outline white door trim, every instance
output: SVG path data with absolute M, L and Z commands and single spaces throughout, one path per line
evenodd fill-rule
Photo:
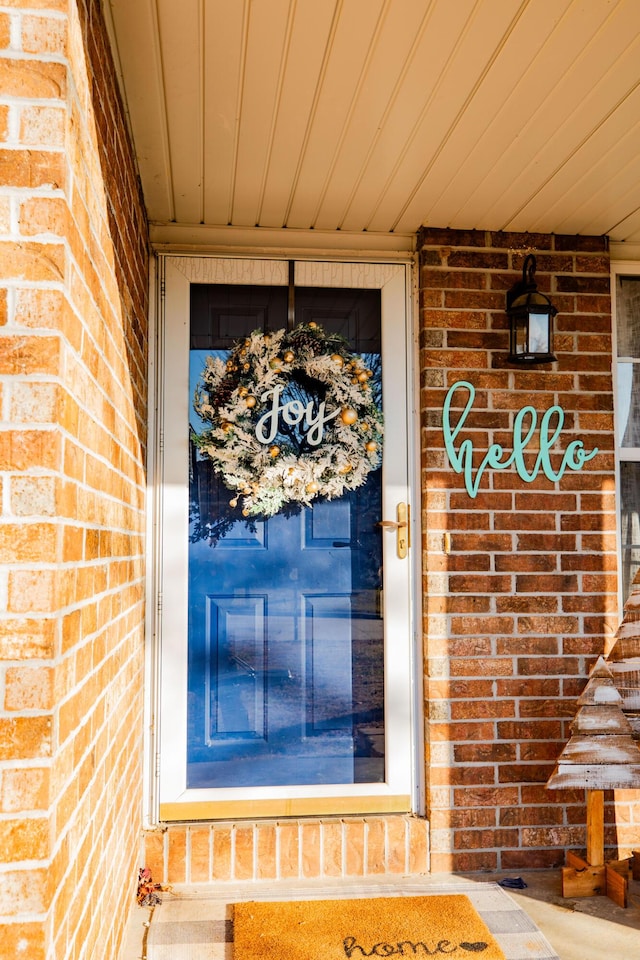
M 210 790 L 189 790 L 186 785 L 186 663 L 187 605 L 175 600 L 185 587 L 187 536 L 170 535 L 173 529 L 186 531 L 188 516 L 186 489 L 188 446 L 186 429 L 183 440 L 173 437 L 169 457 L 163 443 L 168 418 L 188 404 L 188 363 L 170 363 L 165 374 L 160 368 L 163 355 L 173 360 L 188 350 L 189 290 L 191 282 L 258 283 L 287 283 L 288 260 L 281 258 L 210 257 L 178 254 L 160 256 L 159 340 L 157 369 L 157 412 L 160 441 L 156 477 L 165 481 L 153 486 L 164 533 L 156 531 L 154 539 L 157 570 L 156 583 L 164 584 L 155 633 L 157 651 L 154 660 L 161 681 L 163 715 L 173 720 L 152 724 L 156 741 L 154 771 L 159 774 L 160 788 L 150 792 L 151 821 L 182 818 L 179 811 L 183 807 L 186 819 L 223 815 L 248 796 L 246 790 L 215 791 L 216 804 Z M 355 801 L 354 811 L 370 812 L 386 798 L 389 810 L 418 809 L 422 766 L 416 747 L 420 740 L 415 707 L 421 704 L 413 629 L 417 630 L 414 607 L 419 593 L 415 572 L 419 568 L 420 539 L 416 534 L 420 503 L 414 495 L 415 461 L 413 454 L 415 398 L 413 394 L 412 279 L 411 262 L 350 262 L 326 258 L 321 261 L 296 261 L 296 285 L 374 287 L 382 289 L 383 313 L 383 348 L 385 356 L 383 391 L 388 419 L 402 417 L 406 424 L 407 441 L 403 456 L 397 454 L 385 459 L 385 517 L 392 517 L 399 499 L 412 503 L 413 550 L 408 561 L 400 561 L 387 550 L 384 587 L 386 596 L 406 594 L 402 617 L 392 630 L 393 655 L 387 658 L 386 670 L 390 693 L 387 708 L 395 724 L 411 732 L 387 747 L 389 776 L 387 784 L 286 788 L 286 796 L 300 812 L 351 812 L 346 794 Z M 283 798 L 283 788 L 262 787 L 250 790 L 252 803 L 266 802 L 255 815 L 267 815 Z M 406 341 L 388 321 L 390 309 L 396 310 L 401 303 L 408 329 Z M 403 663 L 410 665 L 402 694 L 392 694 L 404 686 L 399 676 Z M 165 325 L 167 316 L 185 318 Z M 152 715 L 160 719 L 156 701 Z M 166 654 L 159 655 L 162 637 Z

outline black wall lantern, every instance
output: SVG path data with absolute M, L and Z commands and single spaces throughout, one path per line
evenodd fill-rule
M 510 349 L 508 360 L 515 363 L 539 363 L 554 362 L 556 358 L 553 353 L 553 319 L 557 312 L 547 296 L 538 291 L 535 281 L 536 257 L 530 253 L 524 260 L 522 280 L 515 284 L 507 293 L 507 312 L 510 322 Z

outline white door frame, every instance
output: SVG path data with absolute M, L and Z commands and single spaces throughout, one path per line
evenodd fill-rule
M 187 529 L 187 431 L 182 444 L 177 433 L 171 441 L 171 456 L 165 456 L 164 439 L 173 417 L 185 415 L 189 397 L 187 363 L 168 365 L 165 376 L 162 357 L 176 358 L 188 351 L 189 289 L 192 282 L 287 284 L 288 259 L 272 257 L 169 255 L 159 257 L 158 347 L 154 359 L 158 444 L 149 517 L 154 518 L 152 541 L 155 575 L 151 577 L 150 600 L 158 590 L 157 616 L 152 628 L 154 652 L 148 665 L 153 679 L 150 697 L 153 767 L 148 800 L 149 821 L 283 815 L 285 807 L 289 815 L 417 811 L 421 809 L 423 760 L 420 717 L 422 703 L 421 664 L 417 639 L 419 632 L 420 539 L 418 533 L 420 502 L 418 497 L 416 443 L 418 429 L 416 413 L 415 348 L 411 325 L 414 290 L 411 262 L 347 262 L 333 258 L 296 259 L 296 285 L 380 288 L 382 296 L 383 328 L 383 391 L 387 421 L 406 421 L 405 449 L 386 452 L 384 517 L 393 518 L 397 501 L 412 504 L 412 550 L 407 561 L 399 561 L 391 548 L 393 535 L 385 534 L 385 595 L 402 598 L 399 615 L 385 641 L 387 736 L 387 783 L 215 790 L 186 788 L 186 564 L 187 538 L 171 532 Z M 407 337 L 398 336 L 388 318 L 401 308 L 406 316 Z M 173 719 L 162 723 L 158 706 L 162 697 L 162 714 Z M 166 316 L 185 318 L 166 325 Z

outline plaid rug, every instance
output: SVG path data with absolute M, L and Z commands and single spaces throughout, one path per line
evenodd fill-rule
M 146 944 L 146 960 L 233 960 L 233 903 L 243 900 L 351 899 L 360 897 L 423 896 L 465 893 L 504 953 L 506 960 L 559 960 L 558 956 L 530 918 L 501 887 L 493 883 L 459 881 L 452 883 L 435 883 L 426 878 L 423 882 L 412 880 L 397 884 L 319 885 L 284 889 L 283 885 L 246 885 L 208 895 L 190 891 L 175 895 L 164 893 L 162 905 L 155 908 Z

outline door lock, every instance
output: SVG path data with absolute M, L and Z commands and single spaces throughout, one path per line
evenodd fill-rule
M 392 529 L 396 530 L 397 542 L 397 554 L 398 558 L 403 559 L 407 557 L 408 549 L 410 545 L 410 532 L 409 523 L 410 509 L 407 503 L 401 502 L 397 504 L 395 521 L 387 520 L 383 520 L 379 522 L 380 526 L 386 529 Z

